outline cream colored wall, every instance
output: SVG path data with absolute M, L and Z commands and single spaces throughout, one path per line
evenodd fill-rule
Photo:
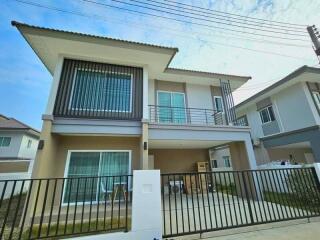
M 132 150 L 132 156 L 131 163 L 132 169 L 140 169 L 140 142 L 139 138 L 119 137 L 113 137 L 91 136 L 60 136 L 55 161 L 55 168 L 54 172 L 57 177 L 61 177 L 65 175 L 64 174 L 67 156 L 68 150 Z
M 163 173 L 186 172 L 192 172 L 196 171 L 196 162 L 200 162 L 209 161 L 209 154 L 208 149 L 149 149 L 149 155 L 154 155 L 154 169 L 160 169 L 162 174 Z
M 24 172 L 28 172 L 29 162 L 30 161 L 23 161 L 19 162 L 0 162 L 0 173 L 9 173 Z

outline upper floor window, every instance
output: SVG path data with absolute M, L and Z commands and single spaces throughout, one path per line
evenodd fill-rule
M 0 147 L 8 147 L 9 146 L 11 141 L 11 137 L 0 137 Z
M 237 126 L 248 126 L 248 123 L 246 115 L 245 115 L 243 116 L 242 116 L 238 118 L 237 118 L 235 122 Z
M 230 161 L 230 157 L 228 156 L 224 156 L 222 157 L 224 162 L 224 166 L 229 168 L 230 167 L 231 167 Z
M 271 122 L 275 120 L 275 118 L 272 106 L 269 106 L 259 111 L 260 115 L 260 116 L 262 123 L 266 123 Z
M 215 110 L 217 110 L 219 112 L 224 112 L 222 97 L 218 96 L 215 96 L 214 98 Z
M 132 106 L 132 74 L 97 71 L 81 69 L 76 69 L 74 83 L 71 95 L 72 95 L 69 107 L 72 110 L 108 111 L 125 112 L 131 112 Z
M 29 139 L 27 144 L 27 148 L 31 148 L 32 142 L 33 141 Z
M 313 94 L 313 96 L 318 107 L 320 110 L 320 92 L 315 91 L 311 93 Z
M 184 93 L 176 92 L 157 91 L 158 101 L 158 113 L 159 122 L 164 123 L 185 123 L 186 121 L 185 97 Z
M 218 168 L 218 164 L 217 160 L 211 160 L 211 164 L 212 168 Z

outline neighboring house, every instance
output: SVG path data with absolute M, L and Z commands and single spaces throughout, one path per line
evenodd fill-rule
M 320 68 L 302 66 L 279 81 L 244 101 L 236 106 L 236 111 L 240 121 L 245 123 L 248 122 L 251 129 L 252 138 L 256 159 L 258 164 L 266 163 L 274 161 L 290 161 L 292 164 L 297 163 L 307 163 L 320 162 Z
M 13 118 L 9 118 L 0 114 L 0 174 L 1 178 L 9 178 L 14 175 L 14 176 L 18 175 L 24 178 L 30 176 L 37 149 L 40 133 L 36 130 L 17 120 Z
M 232 92 L 244 84 L 250 77 L 187 70 L 168 67 L 178 50 L 178 49 L 84 34 L 44 28 L 13 22 L 18 29 L 52 75 L 53 80 L 46 110 L 44 115 L 39 147 L 32 177 L 61 177 L 99 175 L 112 175 L 127 174 L 136 169 L 160 169 L 162 173 L 169 172 L 187 172 L 194 171 L 196 162 L 209 161 L 209 148 L 229 144 L 232 157 L 232 164 L 235 169 L 256 168 L 249 127 L 234 124 L 236 118 L 233 103 Z
M 223 170 L 221 169 L 228 170 L 232 170 L 232 166 L 231 162 L 230 151 L 228 146 L 223 146 L 212 149 L 209 150 L 210 154 L 210 158 L 212 170 Z

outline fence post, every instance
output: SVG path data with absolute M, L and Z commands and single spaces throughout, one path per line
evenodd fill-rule
M 318 182 L 320 183 L 320 163 L 314 163 L 314 167 L 316 172 L 316 174 L 318 178 Z
M 133 191 L 132 214 L 132 232 L 136 239 L 154 239 L 158 240 L 162 239 L 162 225 L 161 202 L 161 195 L 160 174 L 160 170 L 135 170 L 133 173 Z

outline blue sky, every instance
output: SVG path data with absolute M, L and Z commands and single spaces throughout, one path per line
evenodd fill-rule
M 255 36 L 242 35 L 214 30 L 209 30 L 200 26 L 169 21 L 163 19 L 131 14 L 120 10 L 98 6 L 77 0 L 56 1 L 44 0 L 38 2 L 42 4 L 91 16 L 87 17 L 79 16 L 23 4 L 12 0 L 1 0 L 0 5 L 1 9 L 0 20 L 0 113 L 16 118 L 40 130 L 42 124 L 41 117 L 46 105 L 52 77 L 16 29 L 10 25 L 11 19 L 35 25 L 94 34 L 130 40 L 179 47 L 179 52 L 170 66 L 176 67 L 232 74 L 249 75 L 253 78 L 240 89 L 234 93 L 235 101 L 239 102 L 283 77 L 300 66 L 305 65 L 315 66 L 317 62 L 309 41 L 302 43 L 303 47 L 287 46 L 261 43 L 262 37 L 257 41 L 249 41 L 243 38 L 259 38 Z M 316 24 L 320 29 L 320 1 L 316 0 L 299 0 L 233 0 L 218 0 L 214 1 L 204 0 L 186 0 L 182 2 L 211 9 L 265 19 L 306 24 Z M 118 6 L 124 6 L 108 0 L 99 1 Z M 26 0 L 31 2 L 36 0 Z

